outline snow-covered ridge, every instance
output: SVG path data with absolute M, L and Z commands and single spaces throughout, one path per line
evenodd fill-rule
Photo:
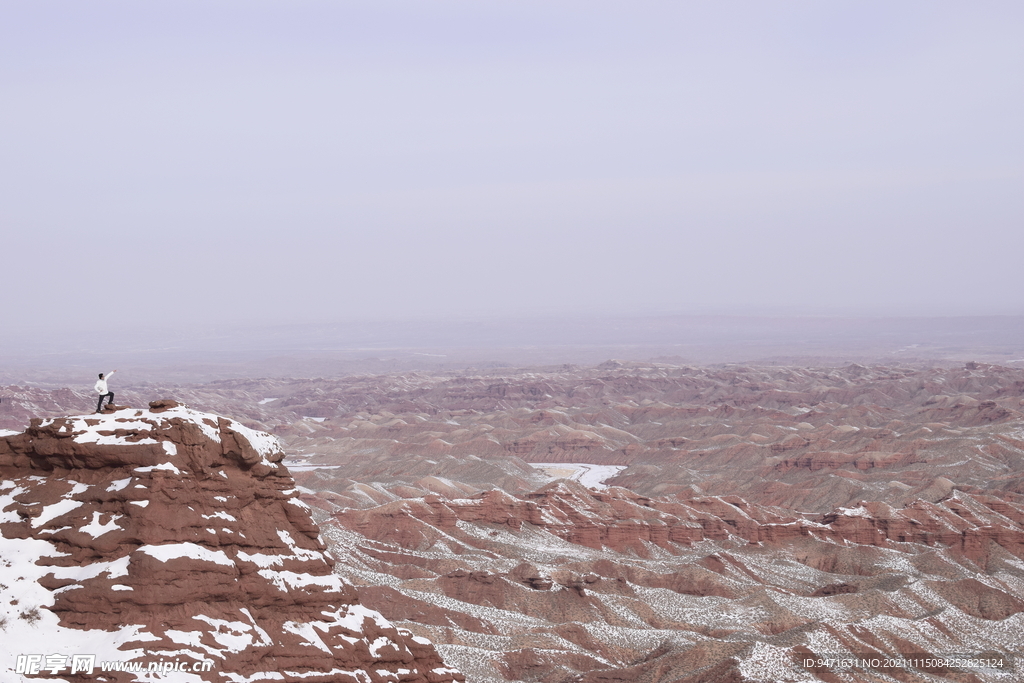
M 245 426 L 234 420 L 180 406 L 156 410 L 128 408 L 109 413 L 89 414 L 42 420 L 36 428 L 51 428 L 58 425 L 60 435 L 71 435 L 75 443 L 84 444 L 130 446 L 161 444 L 167 456 L 176 456 L 178 449 L 174 442 L 168 440 L 167 432 L 183 423 L 194 425 L 208 438 L 217 443 L 222 443 L 221 433 L 222 429 L 234 432 L 236 438 L 248 444 L 259 457 L 261 464 L 272 467 L 284 456 L 281 445 L 274 436 Z

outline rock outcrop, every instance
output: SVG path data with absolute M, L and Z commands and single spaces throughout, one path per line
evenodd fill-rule
M 274 437 L 216 415 L 197 412 L 171 401 L 153 402 L 149 410 L 122 409 L 102 414 L 34 420 L 25 432 L 0 438 L 0 622 L 5 646 L 0 665 L 3 681 L 30 679 L 41 663 L 43 676 L 68 680 L 133 681 L 139 676 L 130 667 L 166 667 L 182 681 L 319 681 L 363 683 L 393 681 L 435 683 L 464 679 L 445 665 L 431 645 L 359 604 L 355 590 L 332 571 L 335 563 L 282 461 L 283 454 Z M 73 656 L 94 654 L 93 671 L 71 671 Z M 128 671 L 104 671 L 100 665 L 111 661 Z M 41 662 L 27 658 L 39 654 L 55 657 Z

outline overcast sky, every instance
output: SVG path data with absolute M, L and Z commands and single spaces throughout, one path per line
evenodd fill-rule
M 47 321 L 74 328 L 90 317 L 142 325 L 191 318 L 201 322 L 309 322 L 420 316 L 567 314 L 749 313 L 1024 314 L 1024 2 L 1008 2 L 789 2 L 329 1 L 50 1 L 0 4 L 0 220 L 2 224 L 2 323 L 9 331 Z

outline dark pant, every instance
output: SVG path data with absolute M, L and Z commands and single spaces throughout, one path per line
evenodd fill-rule
M 109 393 L 99 395 L 98 403 L 96 410 L 98 412 L 101 410 L 104 398 L 109 398 L 108 405 L 113 403 L 114 396 L 113 392 L 107 392 Z

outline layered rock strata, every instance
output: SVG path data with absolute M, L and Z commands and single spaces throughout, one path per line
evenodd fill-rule
M 331 508 L 330 496 L 307 495 L 329 543 L 344 550 L 340 570 L 352 579 L 366 604 L 433 642 L 476 681 L 599 682 L 756 681 L 921 681 L 1008 682 L 1019 680 L 1024 629 L 1024 507 L 1000 500 L 956 492 L 939 504 L 919 501 L 898 510 L 876 501 L 811 517 L 751 504 L 737 497 L 650 498 L 616 487 L 598 492 L 561 480 L 521 498 L 496 490 L 468 499 L 425 498 L 394 501 L 369 509 Z M 937 670 L 908 666 L 881 671 L 858 665 L 844 672 L 802 665 L 809 658 L 857 654 L 891 659 L 910 652 L 937 659 L 953 653 L 987 654 L 1000 666 Z
M 527 525 L 541 529 L 569 542 L 600 550 L 604 548 L 649 557 L 656 547 L 668 551 L 710 540 L 741 539 L 750 544 L 774 544 L 808 538 L 834 543 L 894 547 L 907 543 L 943 548 L 983 566 L 992 543 L 1024 560 L 1024 506 L 986 496 L 955 493 L 939 504 L 918 500 L 899 510 L 879 502 L 863 502 L 855 508 L 841 508 L 825 515 L 797 515 L 784 510 L 753 505 L 738 497 L 649 498 L 616 486 L 601 492 L 589 490 L 572 481 L 557 481 L 521 498 L 495 489 L 467 499 L 446 499 L 437 495 L 392 502 L 366 510 L 346 508 L 337 510 L 330 495 L 317 494 L 304 497 L 312 506 L 334 512 L 335 523 L 371 538 L 387 535 L 392 541 L 412 546 L 430 540 L 420 532 L 424 527 L 449 532 L 464 522 L 505 526 L 518 530 Z
M 652 497 L 694 491 L 706 495 L 739 495 L 753 503 L 821 513 L 873 499 L 898 508 L 919 499 L 935 502 L 947 496 L 952 488 L 1024 502 L 1024 368 L 972 363 L 955 367 L 920 368 L 848 365 L 842 368 L 758 367 L 691 367 L 660 363 L 607 363 L 594 367 L 509 368 L 310 379 L 239 379 L 173 388 L 188 403 L 239 416 L 283 438 L 290 452 L 336 469 L 296 473 L 299 484 L 347 497 L 349 507 L 368 507 L 396 497 L 418 497 L 431 492 L 452 498 L 497 486 L 518 495 L 542 485 L 523 463 L 567 462 L 627 466 L 613 483 Z M 28 415 L 62 414 L 95 406 L 95 397 L 79 392 L 13 386 L 0 388 L 0 428 L 25 428 Z M 390 496 L 374 484 L 408 486 Z M 117 397 L 135 401 L 132 387 L 127 386 Z
M 0 438 L 0 623 L 6 643 L 0 665 L 3 680 L 35 679 L 32 663 L 23 658 L 34 653 L 64 657 L 95 655 L 95 670 L 72 674 L 68 665 L 38 674 L 56 680 L 133 681 L 142 674 L 100 670 L 100 661 L 141 664 L 175 662 L 175 681 L 256 681 L 405 682 L 440 683 L 464 678 L 445 666 L 431 645 L 359 604 L 354 590 L 331 571 L 335 563 L 281 460 L 284 455 L 273 437 L 224 418 L 165 401 L 152 403 L 149 410 L 124 409 L 99 415 L 34 420 L 26 432 Z

